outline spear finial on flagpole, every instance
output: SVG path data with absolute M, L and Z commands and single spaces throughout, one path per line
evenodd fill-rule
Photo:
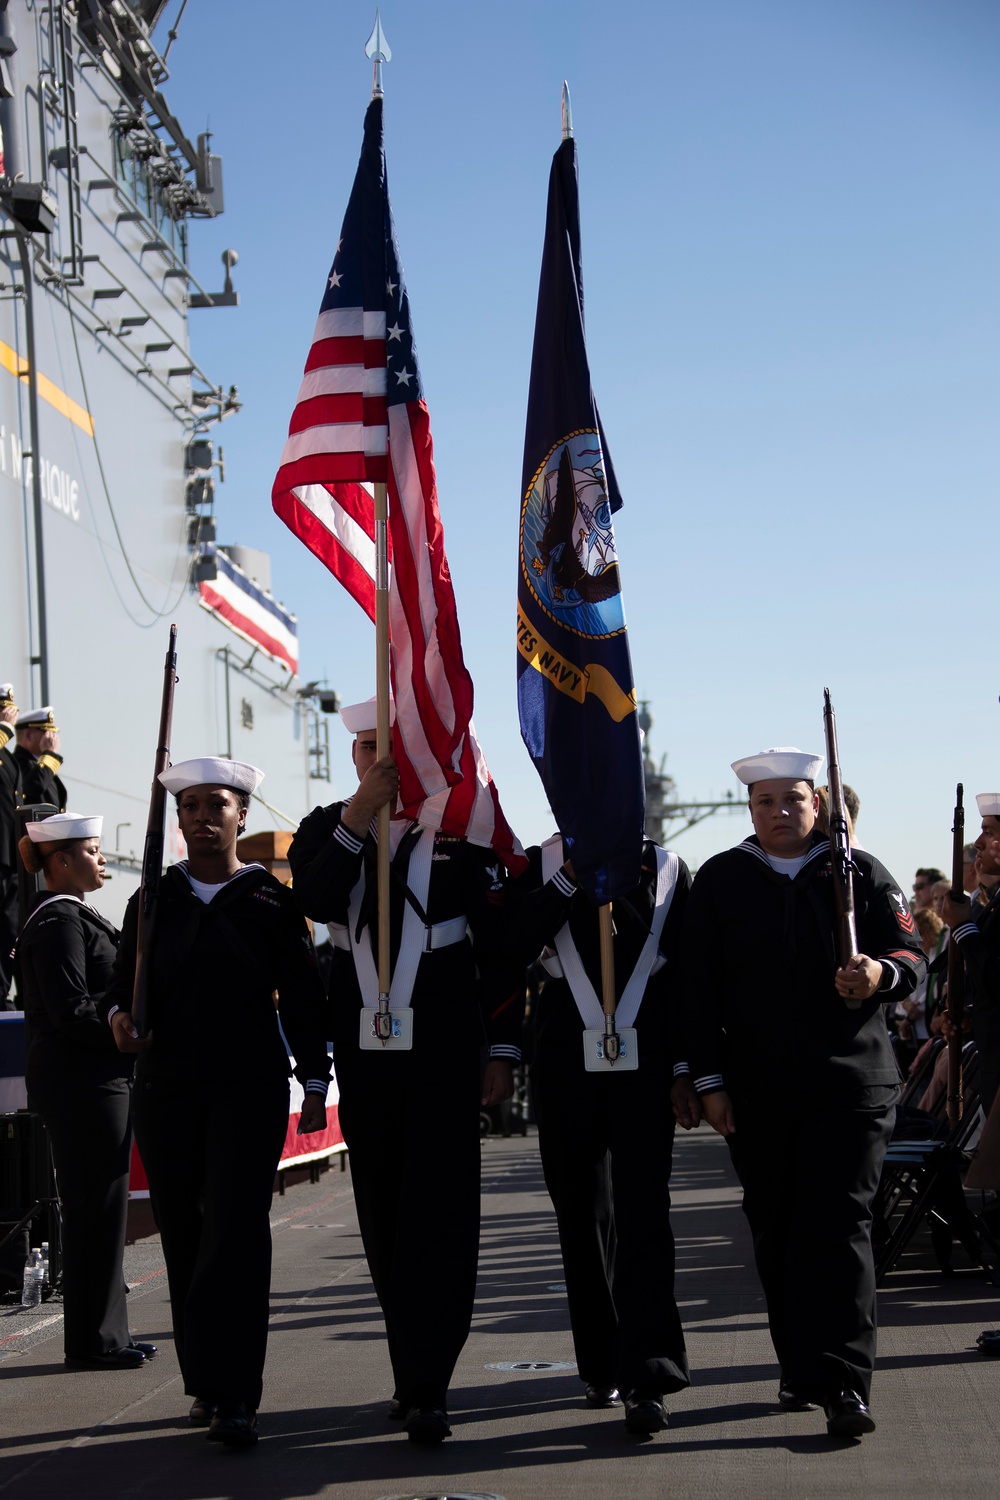
M 383 98 L 381 64 L 391 60 L 392 54 L 385 38 L 381 24 L 379 11 L 377 7 L 374 26 L 365 48 L 366 56 L 373 59 L 373 81 L 372 98 Z
M 562 129 L 562 137 L 563 141 L 573 138 L 574 133 L 572 115 L 572 107 L 568 82 L 564 80 L 562 88 L 561 107 Z

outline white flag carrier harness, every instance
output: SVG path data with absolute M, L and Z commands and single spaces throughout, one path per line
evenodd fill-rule
M 389 991 L 390 1006 L 394 1010 L 408 1008 L 422 955 L 464 941 L 468 934 L 468 923 L 465 915 L 437 924 L 425 924 L 415 907 L 426 910 L 431 876 L 435 830 L 423 828 L 410 854 L 406 882 L 413 900 L 405 903 L 400 945 Z M 351 893 L 347 924 L 327 923 L 332 945 L 352 954 L 364 1008 L 377 1009 L 379 994 L 378 976 L 367 924 L 358 929 L 366 887 L 364 865 Z
M 659 951 L 659 941 L 673 898 L 679 871 L 679 857 L 673 852 L 654 846 L 656 862 L 656 883 L 655 906 L 650 929 L 615 1011 L 616 1026 L 624 1028 L 634 1025 L 649 978 L 663 967 L 666 961 Z M 604 1028 L 603 1007 L 587 974 L 567 921 L 555 935 L 555 955 L 549 949 L 541 962 L 549 975 L 565 977 L 586 1029 Z M 548 882 L 564 862 L 562 838 L 557 834 L 541 845 L 543 882 Z

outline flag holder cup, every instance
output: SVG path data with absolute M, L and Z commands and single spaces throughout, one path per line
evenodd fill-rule
M 603 1073 L 633 1071 L 638 1068 L 637 1032 L 634 1027 L 614 1028 L 613 1017 L 608 1017 L 604 1028 L 588 1028 L 583 1031 L 584 1063 L 586 1071 Z
M 604 1019 L 603 1027 L 585 1029 L 583 1035 L 585 1069 L 590 1072 L 633 1071 L 638 1067 L 637 1033 L 634 1027 L 617 1028 L 615 1017 L 616 1004 L 615 991 L 612 906 L 609 901 L 598 908 Z
M 388 995 L 380 995 L 377 1008 L 365 1006 L 360 1013 L 359 1038 L 360 1050 L 397 1052 L 413 1050 L 413 1012 L 410 1006 L 400 1006 L 393 1010 L 389 1009 Z

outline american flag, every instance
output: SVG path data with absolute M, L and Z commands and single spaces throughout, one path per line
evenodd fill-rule
M 382 135 L 382 99 L 374 98 L 366 114 L 362 152 L 272 495 L 275 512 L 333 573 L 374 621 L 375 613 L 375 533 L 373 483 L 387 483 L 391 567 L 389 596 L 390 660 L 396 715 L 393 752 L 399 768 L 401 810 L 419 823 L 494 849 L 510 867 L 521 864 L 522 850 L 505 819 L 472 726 L 473 684 L 463 659 L 456 605 L 444 547 L 427 404 L 423 397 L 388 196 Z

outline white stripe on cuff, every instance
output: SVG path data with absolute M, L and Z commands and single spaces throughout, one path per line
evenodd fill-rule
M 352 853 L 358 853 L 363 849 L 364 840 L 357 837 L 340 822 L 334 831 L 333 838 L 340 843 Z
M 892 974 L 891 982 L 887 985 L 880 985 L 880 992 L 884 994 L 890 992 L 899 984 L 901 975 L 899 967 L 891 960 L 883 959 L 881 962 L 883 969 L 889 969 Z
M 552 877 L 551 882 L 562 896 L 570 897 L 574 895 L 576 890 L 576 885 L 568 876 L 560 867 Z
M 106 1018 L 109 1027 L 113 1017 L 121 1008 L 119 1005 L 115 1004 L 108 1010 Z
M 328 1082 L 321 1080 L 309 1080 L 304 1087 L 304 1092 L 321 1094 L 325 1099 L 328 1089 Z
M 521 1048 L 512 1044 L 495 1044 L 490 1046 L 489 1053 L 490 1059 L 497 1058 L 510 1060 L 516 1062 L 521 1061 Z
M 712 1075 L 705 1075 L 694 1080 L 694 1085 L 696 1090 L 699 1094 L 721 1090 L 724 1088 L 723 1075 L 717 1074 Z
M 953 929 L 952 935 L 956 940 L 960 941 L 965 937 L 980 930 L 975 922 L 965 923 Z
M 690 1066 L 685 1060 L 674 1064 L 673 1069 L 673 1077 L 690 1076 Z

